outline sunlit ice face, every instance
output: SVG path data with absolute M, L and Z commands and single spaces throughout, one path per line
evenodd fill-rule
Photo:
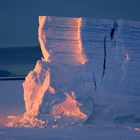
M 43 66 L 40 60 L 38 60 L 35 67 L 35 71 L 39 73 L 42 71 Z

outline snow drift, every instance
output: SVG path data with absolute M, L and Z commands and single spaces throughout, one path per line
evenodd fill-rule
M 24 98 L 26 110 L 25 114 L 19 118 L 12 116 L 9 117 L 13 120 L 7 124 L 7 126 L 24 127 L 44 127 L 48 125 L 56 127 L 69 125 L 78 123 L 91 124 L 97 122 L 107 122 L 116 120 L 118 116 L 131 114 L 133 111 L 111 100 L 117 99 L 123 102 L 122 98 L 127 98 L 132 95 L 138 95 L 139 88 L 138 81 L 140 80 L 135 72 L 134 62 L 134 58 L 137 54 L 132 51 L 133 46 L 137 46 L 139 44 L 137 32 L 140 32 L 140 23 L 120 20 L 116 21 L 108 20 L 97 20 L 85 18 L 68 18 L 60 17 L 40 16 L 39 20 L 38 37 L 43 56 L 41 60 L 38 60 L 35 67 L 27 76 L 23 84 L 24 92 Z M 140 115 L 137 107 L 133 109 L 134 114 L 138 116 Z M 136 79 L 133 82 L 129 80 Z M 132 88 L 126 88 L 131 85 Z M 134 40 L 136 41 L 129 41 Z

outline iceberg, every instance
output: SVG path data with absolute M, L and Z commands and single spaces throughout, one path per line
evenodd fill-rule
M 74 119 L 81 120 L 87 119 L 88 115 L 90 114 L 92 110 L 93 94 L 92 90 L 93 90 L 92 85 L 89 81 L 91 80 L 91 74 L 86 67 L 87 59 L 82 46 L 81 35 L 81 26 L 82 18 L 67 18 L 39 16 L 39 20 L 38 37 L 43 56 L 41 60 L 38 60 L 34 69 L 28 73 L 23 84 L 24 91 L 24 95 L 25 107 L 26 111 L 22 120 L 27 121 L 25 118 L 39 118 L 43 116 L 50 115 L 54 117 L 60 117 L 66 116 Z M 88 88 L 85 87 L 88 85 Z M 45 118 L 46 121 L 48 118 Z
M 26 112 L 20 119 L 15 116 L 8 116 L 12 121 L 7 124 L 7 126 L 14 127 L 44 127 L 48 125 L 53 127 L 66 126 L 79 123 L 86 124 L 112 122 L 121 118 L 135 112 L 134 117 L 139 115 L 139 109 L 136 104 L 132 107 L 130 103 L 137 99 L 134 95 L 138 95 L 139 88 L 138 84 L 139 79 L 137 75 L 136 66 L 138 66 L 138 62 L 133 61 L 140 55 L 133 52 L 133 46 L 138 46 L 139 42 L 139 37 L 138 33 L 140 30 L 140 24 L 137 22 L 133 22 L 121 20 L 105 20 L 86 18 L 75 18 L 44 16 L 39 16 L 38 38 L 42 53 L 42 58 L 38 60 L 33 70 L 29 72 L 23 84 L 25 106 Z M 131 85 L 132 89 L 127 87 Z M 140 101 L 138 97 L 136 102 Z M 134 39 L 136 41 L 130 41 Z

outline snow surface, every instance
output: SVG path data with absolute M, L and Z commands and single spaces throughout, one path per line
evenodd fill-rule
M 5 139 L 14 140 L 20 140 L 24 139 L 31 140 L 38 139 L 36 140 L 45 139 L 50 139 L 54 140 L 59 138 L 60 139 L 69 140 L 74 139 L 96 139 L 103 140 L 101 139 L 110 140 L 114 139 L 117 140 L 138 140 L 140 139 L 140 135 L 139 131 L 135 131 L 140 127 L 139 123 L 132 123 L 120 124 L 107 122 L 106 125 L 104 121 L 102 121 L 100 123 L 96 123 L 96 117 L 92 124 L 88 124 L 80 126 L 75 126 L 56 128 L 50 128 L 48 125 L 47 127 L 43 129 L 37 128 L 29 128 L 31 129 L 23 128 L 12 128 L 4 127 L 1 123 L 0 130 L 0 140 L 7 140 Z M 7 114 L 11 114 L 15 115 L 22 114 L 25 112 L 23 99 L 23 93 L 22 95 L 23 90 L 22 85 L 23 81 L 0 81 L 0 96 L 1 94 L 0 103 L 0 118 L 2 119 L 6 118 Z M 112 96 L 112 100 L 110 97 L 105 103 L 104 99 L 102 99 L 106 105 L 109 101 L 110 103 L 111 104 L 116 104 L 117 109 L 122 111 L 125 115 L 128 112 L 133 112 L 133 109 L 137 108 L 139 109 L 139 104 L 140 99 L 134 96 L 126 96 L 128 95 L 120 96 L 120 98 L 118 94 L 117 98 L 113 95 Z M 136 112 L 139 110 L 134 110 Z
M 20 129 L 16 128 L 12 128 L 13 133 L 8 130 L 12 129 L 3 127 L 1 129 L 0 137 L 4 139 L 11 137 L 14 139 L 22 138 L 37 139 L 43 138 L 56 139 L 75 139 L 79 138 L 84 139 L 121 139 L 140 139 L 140 107 L 140 96 L 139 92 L 140 90 L 139 83 L 140 79 L 139 75 L 140 65 L 139 57 L 140 33 L 140 23 L 138 22 L 120 20 L 116 21 L 110 20 L 98 20 L 87 18 L 39 17 L 39 23 L 40 25 L 38 30 L 39 40 L 41 46 L 43 57 L 42 59 L 37 61 L 35 68 L 27 75 L 23 85 L 24 89 L 25 113 L 24 112 L 24 106 L 23 102 L 21 82 L 15 81 L 13 83 L 6 81 L 0 81 L 1 105 L 1 124 L 6 124 L 11 127 L 46 127 L 43 131 L 39 129 L 29 129 L 33 133 L 29 135 L 25 128 Z M 7 123 L 7 119 L 4 118 L 8 112 L 14 115 L 8 115 L 11 121 Z M 17 100 L 22 104 L 17 107 L 16 104 L 10 99 Z M 7 95 L 12 91 L 11 98 Z M 114 30 L 113 36 L 111 38 L 111 32 Z M 19 136 L 14 136 L 15 131 Z M 17 114 L 22 114 L 18 116 Z M 49 135 L 47 135 L 47 130 Z

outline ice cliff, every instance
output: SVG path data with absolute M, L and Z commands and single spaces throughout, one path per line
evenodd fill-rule
M 133 52 L 133 46 L 138 46 L 139 42 L 139 36 L 138 32 L 140 32 L 140 23 L 120 20 L 115 21 L 111 20 L 98 20 L 86 18 L 71 18 L 44 16 L 39 16 L 38 38 L 42 52 L 42 56 L 41 60 L 38 60 L 35 67 L 27 76 L 23 84 L 24 92 L 24 98 L 26 111 L 22 118 L 20 121 L 13 117 L 9 117 L 15 121 L 9 123 L 8 126 L 35 127 L 44 127 L 48 125 L 56 127 L 78 123 L 93 123 L 113 121 L 116 117 L 118 115 L 122 116 L 134 112 L 139 115 L 137 106 L 134 106 L 133 109 L 127 107 L 130 102 L 123 104 L 124 100 L 132 98 L 132 95 L 138 95 L 138 91 L 139 87 L 137 83 L 140 80 L 137 76 L 138 74 L 134 65 L 138 65 L 136 61 L 134 64 L 134 59 L 138 54 Z M 131 89 L 126 88 L 131 85 Z

